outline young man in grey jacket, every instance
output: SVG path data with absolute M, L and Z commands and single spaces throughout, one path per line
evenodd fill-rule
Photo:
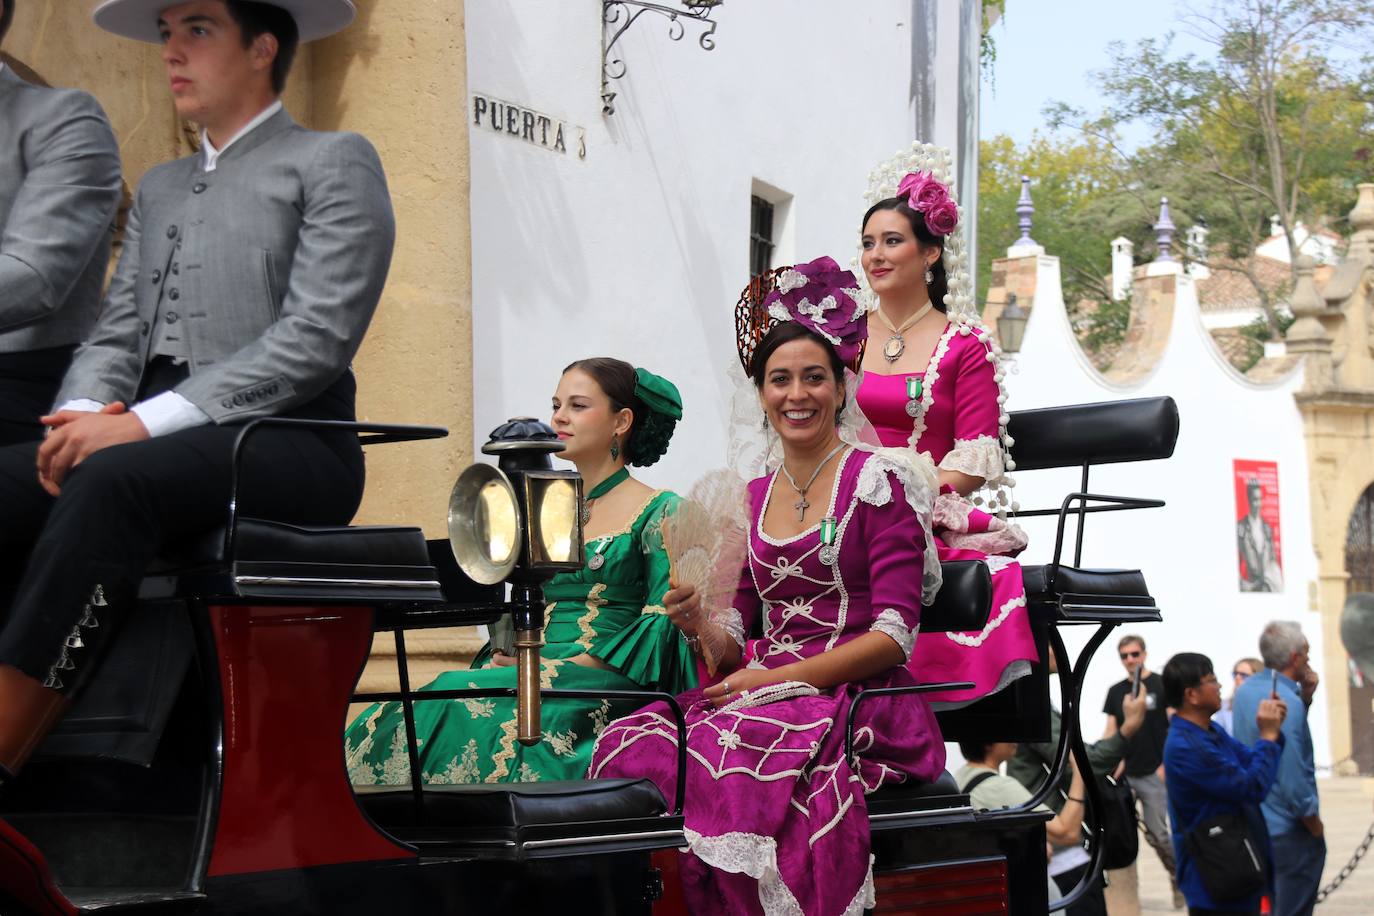
M 31 84 L 0 61 L 0 446 L 41 439 L 45 429 L 38 419 L 49 410 L 75 349 L 95 324 L 108 263 L 114 222 L 122 186 L 118 146 L 103 109 L 88 93 Z M 0 49 L 15 18 L 19 0 L 0 0 Z
M 68 706 L 130 605 L 144 570 L 164 544 L 206 532 L 222 521 L 229 501 L 232 455 L 241 424 L 256 417 L 281 416 L 352 420 L 356 385 L 350 367 L 382 293 L 393 245 L 394 221 L 382 167 L 373 146 L 358 135 L 306 131 L 281 108 L 280 97 L 297 43 L 338 31 L 355 15 L 351 0 L 192 0 L 105 0 L 95 11 L 96 24 L 119 35 L 159 43 L 178 114 L 203 126 L 201 152 L 150 170 L 136 193 L 120 261 L 98 323 L 65 375 L 43 444 L 0 448 L 0 505 L 6 506 L 0 553 L 29 551 L 23 571 L 0 586 L 0 777 L 14 774 Z M 274 429 L 255 435 L 246 448 L 238 493 L 240 511 L 256 517 L 301 524 L 347 524 L 361 500 L 364 467 L 356 435 Z

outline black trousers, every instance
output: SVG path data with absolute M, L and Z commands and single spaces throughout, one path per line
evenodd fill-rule
M 17 443 L 35 441 L 43 438 L 44 430 L 38 419 L 49 412 L 74 350 L 74 345 L 39 350 L 0 354 L 0 447 Z
M 1067 916 L 1107 916 L 1107 911 L 1102 881 L 1100 877 L 1086 895 L 1075 904 L 1062 911 Z M 1074 888 L 1088 869 L 1089 865 L 1085 864 L 1054 877 L 1062 893 L 1067 894 Z
M 134 600 L 145 569 L 165 545 L 212 530 L 225 520 L 230 496 L 232 449 L 240 427 L 208 425 L 96 452 L 69 473 L 57 498 L 50 497 L 38 484 L 36 470 L 37 442 L 0 448 L 0 661 L 69 694 L 74 694 Z M 242 515 L 300 524 L 347 525 L 360 503 L 364 477 L 361 449 L 354 434 L 262 429 L 248 441 L 240 479 L 239 504 Z M 353 379 L 348 374 L 325 395 L 292 415 L 331 419 L 351 419 Z M 142 398 L 172 387 L 185 371 L 167 367 L 151 373 Z

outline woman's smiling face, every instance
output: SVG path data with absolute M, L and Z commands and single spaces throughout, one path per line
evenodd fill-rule
M 880 209 L 874 212 L 863 228 L 861 264 L 868 278 L 870 286 L 878 296 L 895 293 L 899 296 L 926 287 L 924 275 L 940 254 L 938 247 L 924 249 L 914 232 L 911 223 L 900 211 Z
M 760 394 L 761 401 L 768 420 L 787 446 L 810 447 L 834 435 L 837 414 L 843 402 L 845 393 L 842 380 L 836 378 L 831 367 L 831 356 L 823 345 L 809 338 L 799 338 L 780 345 L 768 358 Z

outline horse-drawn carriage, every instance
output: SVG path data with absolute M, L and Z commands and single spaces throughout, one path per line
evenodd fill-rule
M 581 559 L 577 480 L 548 468 L 553 445 L 529 422 L 498 429 L 485 449 L 502 467 L 472 472 L 450 510 L 459 550 L 409 527 L 304 528 L 239 517 L 231 500 L 224 529 L 170 552 L 148 571 L 136 610 L 79 703 L 0 800 L 0 913 L 281 914 L 571 912 L 668 914 L 683 911 L 675 892 L 675 849 L 684 845 L 683 819 L 650 781 L 628 779 L 481 785 L 422 785 L 415 755 L 413 704 L 469 697 L 477 691 L 412 691 L 406 663 L 405 633 L 418 628 L 489 624 L 512 615 L 523 665 L 519 698 L 522 739 L 538 740 L 539 700 L 577 692 L 537 689 L 540 577 Z M 1045 565 L 1024 567 L 1029 609 L 1042 663 L 1006 691 L 939 717 L 946 739 L 1048 740 L 1050 711 L 1048 652 L 1056 656 L 1065 716 L 1055 768 L 1030 805 L 979 812 L 949 779 L 886 788 L 868 798 L 879 913 L 1044 913 L 1047 909 L 1044 823 L 1049 815 L 1032 809 L 1057 787 L 1070 753 L 1087 769 L 1077 718 L 1083 673 L 1097 647 L 1117 624 L 1160 619 L 1139 570 L 1080 568 L 1085 520 L 1090 513 L 1163 505 L 1155 500 L 1092 494 L 1087 483 L 1092 465 L 1168 458 L 1178 432 L 1173 400 L 1160 398 L 1020 412 L 1011 416 L 1018 470 L 1081 467 L 1083 485 L 1054 508 L 1021 514 L 1058 516 L 1053 554 Z M 401 701 L 410 733 L 411 784 L 355 788 L 346 769 L 343 734 L 350 702 Z M 925 630 L 980 630 L 990 611 L 992 585 L 982 563 L 948 564 L 939 598 L 921 617 Z M 355 696 L 353 692 L 377 632 L 395 634 L 400 690 Z M 345 423 L 370 445 L 446 435 L 442 429 Z M 1069 660 L 1059 629 L 1079 624 L 1097 628 L 1076 660 Z M 263 425 L 305 422 L 269 418 L 245 426 L 239 445 Z M 1077 524 L 1071 563 L 1063 558 L 1071 520 Z M 1102 802 L 1089 780 L 1090 826 Z M 670 696 L 645 693 L 642 700 L 676 707 Z M 496 516 L 508 527 L 500 538 L 490 535 Z M 1094 869 L 1100 864 L 1101 844 L 1090 840 Z

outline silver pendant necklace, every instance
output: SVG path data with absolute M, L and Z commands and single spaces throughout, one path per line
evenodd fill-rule
M 879 305 L 875 310 L 881 323 L 891 331 L 891 335 L 885 343 L 882 350 L 882 355 L 889 364 L 895 363 L 905 352 L 905 342 L 903 333 L 921 320 L 933 309 L 934 303 L 928 301 L 926 305 L 918 310 L 898 327 L 893 324 Z
M 806 497 L 806 493 L 817 478 L 822 470 L 834 456 L 846 447 L 846 443 L 841 442 L 832 449 L 818 464 L 805 485 L 800 487 L 784 462 L 780 467 L 789 483 L 797 493 L 799 498 L 793 507 L 799 511 L 799 522 L 803 522 L 807 511 L 811 506 Z

